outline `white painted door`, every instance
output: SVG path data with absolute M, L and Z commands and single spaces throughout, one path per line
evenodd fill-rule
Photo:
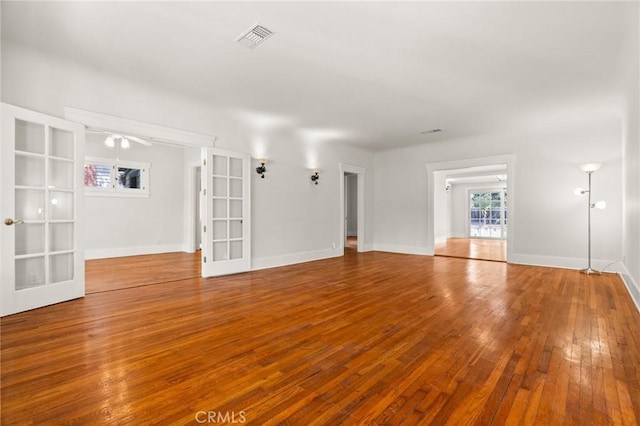
M 0 314 L 4 316 L 85 296 L 84 272 L 84 250 L 82 244 L 82 217 L 84 129 L 82 125 L 2 103 L 2 142 L 0 150 L 1 177 L 0 192 L 2 223 L 0 227 L 1 289 Z
M 202 277 L 217 276 L 247 271 L 251 268 L 250 225 L 250 177 L 249 172 L 250 158 L 248 154 L 214 148 L 202 148 L 202 170 L 203 212 L 202 265 Z

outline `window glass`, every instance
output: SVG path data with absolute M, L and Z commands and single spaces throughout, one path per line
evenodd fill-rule
M 142 189 L 141 182 L 141 169 L 136 168 L 118 167 L 118 188 L 135 189 Z
M 111 188 L 111 166 L 103 164 L 91 163 L 85 163 L 84 168 L 84 183 L 85 187 L 100 188 Z

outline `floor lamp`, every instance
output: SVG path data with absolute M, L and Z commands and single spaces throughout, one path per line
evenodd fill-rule
M 580 271 L 581 273 L 590 275 L 591 274 L 600 275 L 599 271 L 592 269 L 591 264 L 591 210 L 594 208 L 603 209 L 607 206 L 605 201 L 599 201 L 595 203 L 592 203 L 592 174 L 601 168 L 601 163 L 592 162 L 588 163 L 583 163 L 579 164 L 579 168 L 588 175 L 588 189 L 578 188 L 574 191 L 578 195 L 588 194 L 588 264 L 587 268 Z

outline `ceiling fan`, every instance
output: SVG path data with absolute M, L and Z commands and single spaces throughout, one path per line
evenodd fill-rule
M 107 135 L 104 141 L 105 145 L 111 148 L 115 146 L 117 141 L 120 141 L 120 147 L 124 149 L 130 148 L 130 141 L 136 142 L 148 147 L 152 146 L 152 143 L 150 142 L 135 136 L 122 134 L 106 131 L 87 129 L 87 132 L 97 134 L 103 134 Z

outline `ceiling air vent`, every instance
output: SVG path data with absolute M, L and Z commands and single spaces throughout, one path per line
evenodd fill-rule
M 235 41 L 248 48 L 252 49 L 254 48 L 274 34 L 272 31 L 256 23 L 247 30 L 240 35 Z

